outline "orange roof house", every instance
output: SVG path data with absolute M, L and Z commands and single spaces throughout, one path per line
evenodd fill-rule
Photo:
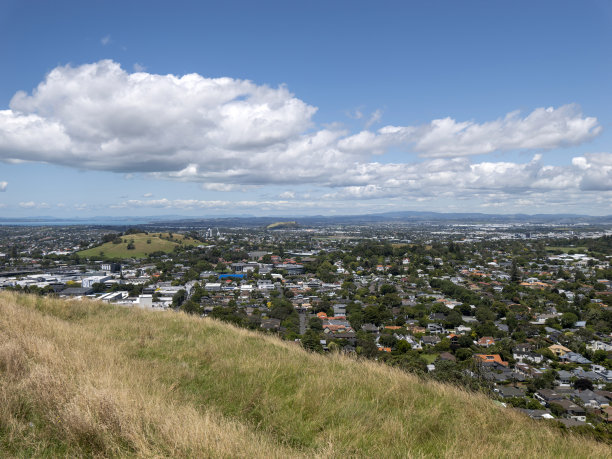
M 495 345 L 495 339 L 491 337 L 483 337 L 478 340 L 477 344 L 482 347 L 489 347 Z
M 476 354 L 475 353 L 474 358 L 480 359 L 481 363 L 496 363 L 504 366 L 508 366 L 508 362 L 506 362 L 502 360 L 500 355 L 498 354 Z

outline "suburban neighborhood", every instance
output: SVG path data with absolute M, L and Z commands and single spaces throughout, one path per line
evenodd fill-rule
M 554 420 L 569 428 L 590 429 L 595 434 L 609 439 L 612 416 L 612 230 L 588 226 L 472 225 L 442 225 L 435 227 L 389 225 L 301 226 L 281 223 L 265 227 L 175 228 L 49 227 L 0 226 L 0 289 L 75 299 L 91 299 L 120 306 L 163 311 L 177 311 L 217 319 L 291 340 L 316 353 L 340 352 L 379 361 L 439 381 L 461 385 L 468 390 L 483 391 L 508 408 L 519 410 L 535 420 Z

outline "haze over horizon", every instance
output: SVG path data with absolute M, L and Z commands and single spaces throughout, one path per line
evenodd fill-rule
M 182 215 L 186 216 L 362 214 L 404 210 L 504 214 L 572 213 L 594 215 L 612 215 L 611 80 L 612 3 L 594 0 L 585 2 L 426 2 L 307 2 L 224 2 L 220 5 L 179 2 L 4 2 L 0 8 L 0 53 L 4 69 L 0 84 L 0 216 L 17 218 L 44 215 L 59 217 Z

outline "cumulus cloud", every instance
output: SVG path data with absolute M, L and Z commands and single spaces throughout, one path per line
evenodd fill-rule
M 424 126 L 386 126 L 375 132 L 363 131 L 340 141 L 340 147 L 347 151 L 366 151 L 373 148 L 380 151 L 396 146 L 408 145 L 425 157 L 453 157 L 483 154 L 499 151 L 506 151 L 522 149 L 548 149 L 571 145 L 577 145 L 593 138 L 602 131 L 595 117 L 584 117 L 576 105 L 571 104 L 556 108 L 539 108 L 522 118 L 519 111 L 512 112 L 500 119 L 479 124 L 471 121 L 459 122 L 451 118 L 436 119 Z
M 296 98 L 285 87 L 271 88 L 246 81 L 227 78 L 207 79 L 195 74 L 181 76 L 148 74 L 143 72 L 129 74 L 111 60 L 76 67 L 59 67 L 53 70 L 31 95 L 19 91 L 11 100 L 10 109 L 0 112 L 0 157 L 6 160 L 13 159 L 47 162 L 89 169 L 123 172 L 177 172 L 194 163 L 205 171 L 224 171 L 244 161 L 251 152 L 259 151 L 268 152 L 273 147 L 293 139 L 312 126 L 311 118 L 316 109 Z
M 570 166 L 550 166 L 542 163 L 542 156 L 538 154 L 526 163 L 484 161 L 472 164 L 468 158 L 437 159 L 411 164 L 388 164 L 372 163 L 353 171 L 346 180 L 350 183 L 334 192 L 325 194 L 324 199 L 376 199 L 397 196 L 411 197 L 424 196 L 442 196 L 446 193 L 450 197 L 475 196 L 488 194 L 501 198 L 539 192 L 544 193 L 549 192 L 612 191 L 612 154 L 602 153 L 574 157 Z
M 604 153 L 586 154 L 583 156 L 573 158 L 572 162 L 573 166 L 581 171 L 580 188 L 585 191 L 603 191 L 612 190 L 612 154 Z
M 195 73 L 181 76 L 151 74 L 138 65 L 131 74 L 112 61 L 106 60 L 77 67 L 63 66 L 53 69 L 32 93 L 17 92 L 6 110 L 0 110 L 0 162 L 43 162 L 82 169 L 120 172 L 128 179 L 141 172 L 155 178 L 200 183 L 203 190 L 231 192 L 272 184 L 291 187 L 304 184 L 314 187 L 308 199 L 322 198 L 326 201 L 411 199 L 421 203 L 433 196 L 461 199 L 476 197 L 492 205 L 499 199 L 515 196 L 525 205 L 535 201 L 534 192 L 553 198 L 588 192 L 605 200 L 612 191 L 612 156 L 609 152 L 576 156 L 569 165 L 546 165 L 538 151 L 581 144 L 601 133 L 597 118 L 584 116 L 577 105 L 533 109 L 530 113 L 512 112 L 496 120 L 480 122 L 440 118 L 421 125 L 369 127 L 381 121 L 382 111 L 377 110 L 368 117 L 359 109 L 352 116 L 365 121 L 366 129 L 355 133 L 335 126 L 319 127 L 312 121 L 317 109 L 296 97 L 285 86 L 271 87 L 233 78 L 206 78 Z M 216 201 L 151 199 L 126 201 L 117 205 L 130 207 L 219 208 L 255 206 L 278 209 L 295 207 L 295 193 L 287 190 L 279 195 L 279 201 Z M 525 163 L 476 159 L 477 155 L 526 149 L 536 154 Z M 392 162 L 383 159 L 388 150 L 407 152 L 403 160 Z M 23 208 L 39 206 L 32 202 L 21 202 Z M 0 182 L 0 191 L 6 190 L 6 182 Z
M 4 181 L 0 181 L 0 192 L 2 192 L 6 191 L 8 184 L 8 182 Z
M 495 121 L 480 123 L 443 118 L 420 126 L 384 126 L 374 132 L 367 130 L 354 134 L 335 127 L 319 128 L 312 121 L 316 108 L 297 98 L 284 86 L 274 88 L 232 78 L 206 78 L 194 73 L 182 76 L 149 74 L 142 70 L 130 74 L 113 61 L 105 60 L 76 67 L 64 66 L 53 69 L 31 94 L 19 92 L 12 98 L 9 109 L 0 111 L 0 160 L 45 162 L 83 169 L 111 171 L 128 174 L 149 173 L 158 178 L 201 182 L 204 189 L 231 190 L 237 186 L 271 184 L 311 184 L 325 186 L 361 186 L 365 176 L 384 167 L 372 161 L 372 157 L 397 147 L 431 158 L 456 157 L 519 149 L 546 149 L 585 142 L 601 130 L 596 118 L 583 116 L 575 105 L 552 108 L 539 108 L 524 116 L 515 111 Z M 379 121 L 382 113 L 378 109 L 369 118 L 368 125 Z M 401 163 L 387 168 L 403 169 Z M 352 179 L 347 170 L 357 171 Z

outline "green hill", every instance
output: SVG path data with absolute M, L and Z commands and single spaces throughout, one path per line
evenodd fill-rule
M 136 234 L 129 234 L 118 237 L 116 241 L 107 242 L 99 246 L 78 252 L 78 256 L 86 258 L 103 258 L 107 259 L 118 258 L 142 258 L 147 256 L 152 253 L 161 251 L 168 253 L 172 252 L 176 246 L 183 245 L 189 246 L 200 244 L 200 242 L 181 234 L 173 233 L 138 233 Z
M 129 456 L 148 457 L 484 457 L 610 457 L 609 447 L 580 437 L 563 436 L 559 431 L 508 409 L 501 408 L 485 397 L 436 383 L 425 383 L 413 376 L 379 363 L 359 361 L 338 355 L 329 357 L 305 352 L 297 345 L 214 321 L 172 312 L 150 312 L 85 301 L 72 302 L 3 292 L 0 301 L 0 456 L 33 457 Z
M 297 228 L 300 226 L 294 221 L 286 221 L 284 222 L 277 222 L 267 225 L 266 229 L 270 230 L 291 229 Z

